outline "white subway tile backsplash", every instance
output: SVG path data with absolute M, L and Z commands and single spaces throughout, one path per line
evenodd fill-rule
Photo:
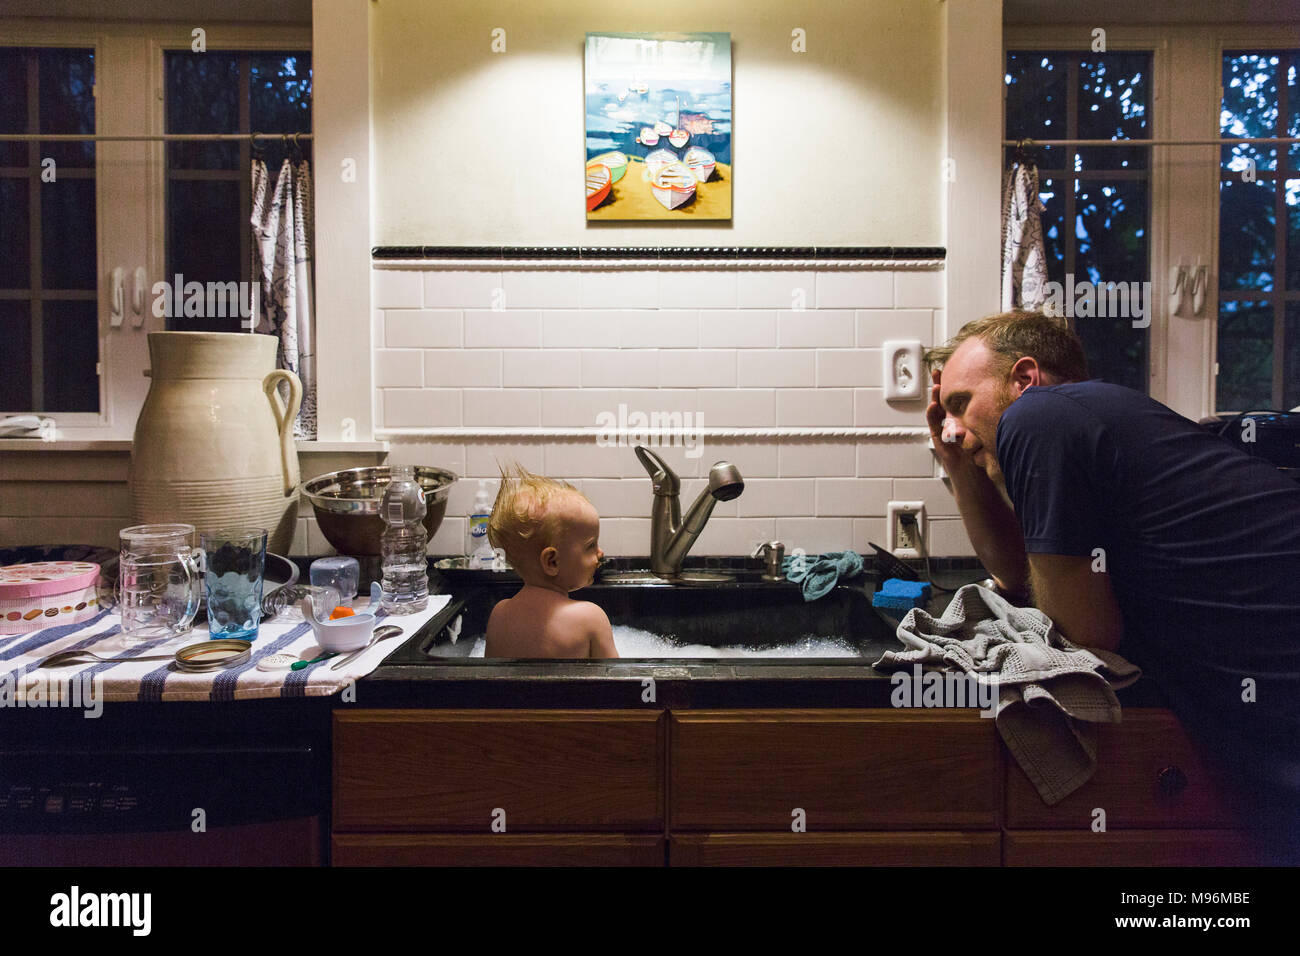
M 599 414 L 607 412 L 617 416 L 618 404 L 622 400 L 620 391 L 612 389 L 553 389 L 543 391 L 541 398 L 541 424 L 545 426 L 568 427 L 597 425 Z
M 631 310 L 620 313 L 620 345 L 624 348 L 695 348 L 699 341 L 699 312 L 694 310 Z
M 742 466 L 741 471 L 746 478 L 745 490 L 736 501 L 739 517 L 759 517 L 798 514 L 813 514 L 815 505 L 815 480 L 810 478 L 803 479 L 751 478 Z
M 502 284 L 505 291 L 506 307 L 510 309 L 575 309 L 581 306 L 581 282 L 579 273 L 575 271 L 555 271 L 531 270 L 527 271 L 507 271 L 502 274 Z
M 822 427 L 851 426 L 853 422 L 853 389 L 841 389 L 809 388 L 805 389 L 778 389 L 776 398 L 777 406 L 777 426 L 782 427 Z
M 778 447 L 775 441 L 737 443 L 724 440 L 706 439 L 700 448 L 700 459 L 703 471 L 718 461 L 729 461 L 736 465 L 747 482 L 752 478 L 772 478 L 778 476 Z M 706 420 L 704 425 L 708 427 L 710 423 Z
M 816 383 L 815 352 L 808 349 L 747 349 L 737 352 L 738 370 L 738 384 L 742 387 L 813 387 Z
M 461 390 L 455 389 L 381 388 L 383 399 L 383 425 L 390 428 L 407 427 L 411 428 L 457 426 L 462 424 Z
M 925 439 L 901 439 L 878 439 L 859 442 L 857 452 L 857 474 L 861 477 L 932 477 L 934 472 L 934 459 Z
M 885 401 L 883 388 L 862 388 L 854 390 L 854 426 L 908 426 L 918 428 L 926 428 L 925 410 L 928 398 L 906 401 Z
M 625 463 L 629 458 L 635 463 L 634 453 L 631 448 L 599 444 L 592 438 L 571 440 L 551 440 L 544 447 L 544 471 L 547 476 L 569 480 L 590 478 L 619 478 L 623 476 Z
M 465 348 L 536 348 L 541 346 L 541 313 L 536 311 L 510 311 L 466 310 L 464 320 Z
M 670 270 L 658 272 L 658 307 L 664 309 L 736 308 L 737 304 L 737 275 L 733 272 L 712 270 L 706 271 L 683 271 Z
M 728 348 L 771 348 L 777 345 L 777 319 L 775 311 L 758 311 L 705 310 L 700 313 L 699 332 L 699 346 L 705 348 L 719 347 Z
M 712 428 L 774 426 L 776 421 L 775 389 L 702 389 L 697 392 L 697 408 L 704 417 L 705 426 Z
M 830 387 L 861 387 L 882 385 L 882 354 L 880 349 L 817 349 L 816 354 L 816 384 L 819 388 Z
M 458 310 L 388 310 L 385 314 L 385 345 L 390 348 L 459 348 L 462 344 L 463 314 Z
M 581 353 L 577 350 L 539 349 L 535 350 L 507 350 L 503 351 L 503 384 L 508 387 L 577 388 L 581 381 Z
M 582 491 L 601 515 L 602 521 L 606 518 L 631 517 L 648 517 L 651 503 L 648 480 L 640 481 L 629 478 L 584 478 L 582 484 Z
M 855 472 L 855 449 L 853 441 L 820 441 L 792 440 L 781 442 L 778 449 L 778 472 L 781 477 L 853 476 Z
M 914 308 L 943 308 L 945 304 L 945 276 L 942 271 L 926 270 L 901 270 L 895 274 L 895 304 L 899 309 Z
M 770 517 L 731 518 L 721 517 L 708 523 L 691 551 L 692 555 L 751 555 L 760 543 L 770 541 L 777 537 L 777 519 Z M 631 554 L 648 554 L 649 535 L 648 530 L 641 542 L 634 541 Z
M 959 518 L 940 518 L 928 519 L 926 531 L 930 554 L 936 556 L 975 556 L 975 551 L 967 535 L 963 521 Z
M 620 325 L 621 313 L 615 310 L 567 311 L 542 311 L 542 345 L 546 348 L 617 348 L 620 344 Z
M 783 311 L 778 313 L 778 343 L 781 348 L 849 347 L 855 345 L 854 312 L 846 310 L 808 310 L 804 311 Z
M 465 471 L 467 479 L 487 478 L 498 479 L 501 466 L 516 463 L 538 475 L 545 472 L 544 441 L 538 440 L 526 443 L 501 443 L 469 442 L 466 447 L 467 461 Z
M 461 349 L 438 349 L 424 351 L 424 383 L 430 387 L 498 387 L 502 385 L 501 352 L 493 350 Z
M 738 306 L 743 309 L 779 309 L 783 310 L 812 309 L 818 306 L 816 298 L 816 274 L 807 271 L 738 272 Z
M 471 270 L 459 271 L 447 271 L 433 270 L 423 273 L 424 291 L 424 305 L 429 308 L 460 308 L 480 310 L 505 310 L 509 304 L 506 300 L 500 272 Z
M 839 308 L 855 309 L 866 308 L 892 308 L 894 304 L 894 273 L 887 271 L 872 271 L 868 270 L 850 271 L 823 271 L 817 274 L 817 306 L 822 309 Z
M 449 514 L 444 520 L 428 543 L 426 553 L 430 555 L 461 555 L 465 553 L 466 545 L 466 533 L 467 517 L 453 516 Z
M 884 341 L 894 339 L 918 339 L 926 347 L 933 345 L 933 315 L 929 310 L 861 310 L 856 313 L 857 343 L 859 347 L 880 347 Z
M 667 388 L 688 388 L 735 387 L 737 383 L 737 352 L 730 350 L 700 349 L 659 349 L 658 353 L 659 361 L 659 386 Z
M 893 497 L 898 500 L 925 500 L 927 514 L 931 516 L 959 516 L 960 512 L 951 491 L 941 478 L 894 478 L 893 483 Z
M 857 517 L 885 515 L 893 487 L 890 479 L 818 478 L 816 482 L 816 516 L 842 516 Z
M 422 273 L 411 271 L 372 270 L 372 295 L 374 307 L 380 309 L 418 309 L 423 306 L 422 289 Z
M 799 547 L 808 555 L 842 551 L 853 547 L 853 520 L 849 518 L 776 517 L 775 537 L 785 544 L 787 556 Z
M 610 270 L 597 272 L 584 272 L 580 274 L 581 306 L 582 310 L 603 309 L 654 309 L 658 304 L 659 274 L 655 271 Z
M 417 349 L 403 350 L 378 349 L 375 353 L 375 387 L 420 387 L 424 384 L 423 375 L 423 353 Z
M 540 426 L 540 411 L 541 393 L 534 389 L 484 389 L 466 388 L 464 392 L 464 424 L 468 426 Z
M 581 354 L 581 383 L 584 388 L 655 387 L 659 384 L 659 368 L 658 349 L 628 350 L 606 349 L 584 349 Z
M 884 548 L 887 542 L 886 531 L 886 519 L 882 517 L 853 518 L 853 549 L 863 556 L 869 562 L 874 556 L 873 543 Z

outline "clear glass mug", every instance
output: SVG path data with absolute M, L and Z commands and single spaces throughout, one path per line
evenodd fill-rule
M 175 523 L 133 526 L 120 531 L 118 602 L 122 620 L 122 637 L 128 641 L 145 641 L 179 636 L 189 631 L 200 608 L 203 594 L 203 552 L 193 546 L 194 525 Z

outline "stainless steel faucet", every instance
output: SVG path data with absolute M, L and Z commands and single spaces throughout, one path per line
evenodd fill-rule
M 644 446 L 635 446 L 637 456 L 651 477 L 654 495 L 651 516 L 651 571 L 662 577 L 679 577 L 685 557 L 704 528 L 717 502 L 733 500 L 744 491 L 744 480 L 736 467 L 725 460 L 715 463 L 710 470 L 708 484 L 692 504 L 683 521 L 680 508 L 680 480 L 664 461 Z

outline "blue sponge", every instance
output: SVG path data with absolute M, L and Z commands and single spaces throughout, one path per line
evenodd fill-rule
M 879 590 L 872 597 L 873 607 L 904 613 L 910 608 L 926 606 L 930 598 L 931 590 L 929 582 L 909 581 L 896 578 L 891 578 L 884 581 Z

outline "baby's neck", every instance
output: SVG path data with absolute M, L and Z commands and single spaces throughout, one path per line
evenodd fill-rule
M 554 595 L 565 597 L 569 594 L 568 590 L 549 580 L 539 581 L 529 580 L 525 580 L 523 588 L 520 592 L 527 591 L 538 596 L 543 592 Z

